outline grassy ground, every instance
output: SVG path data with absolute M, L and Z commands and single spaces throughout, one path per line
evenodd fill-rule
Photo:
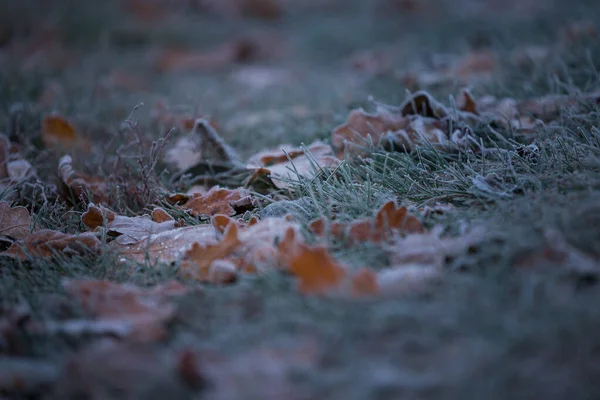
M 442 152 L 426 146 L 410 153 L 388 152 L 374 145 L 367 162 L 347 159 L 332 179 L 316 179 L 297 186 L 290 200 L 303 197 L 301 223 L 321 215 L 350 219 L 372 216 L 378 207 L 392 198 L 413 208 L 428 229 L 440 224 L 448 235 L 458 235 L 465 227 L 484 226 L 478 245 L 446 261 L 444 278 L 426 292 L 396 297 L 353 300 L 298 295 L 291 278 L 278 273 L 262 274 L 229 287 L 204 287 L 181 298 L 166 339 L 148 344 L 119 343 L 122 366 L 97 349 L 97 337 L 40 334 L 24 329 L 0 337 L 0 357 L 25 357 L 38 372 L 41 364 L 55 371 L 44 385 L 24 388 L 0 381 L 0 393 L 12 398 L 85 396 L 93 398 L 278 398 L 598 398 L 600 315 L 596 269 L 600 254 L 600 111 L 597 104 L 563 108 L 557 117 L 527 135 L 481 125 L 473 133 L 487 151 Z M 61 184 L 56 172 L 61 150 L 46 147 L 40 139 L 40 116 L 54 110 L 76 122 L 92 143 L 91 155 L 73 158 L 76 168 L 88 174 L 109 177 L 112 183 L 152 181 L 152 191 L 142 202 L 116 190 L 109 207 L 131 217 L 152 209 L 162 190 L 174 190 L 173 167 L 159 161 L 151 179 L 145 177 L 137 161 L 151 162 L 150 143 L 165 136 L 171 126 L 156 119 L 156 103 L 161 101 L 171 113 L 211 116 L 220 127 L 219 132 L 243 158 L 281 143 L 308 144 L 318 138 L 329 142 L 332 130 L 357 106 L 374 107 L 368 96 L 381 103 L 399 105 L 410 90 L 426 89 L 449 107 L 458 90 L 466 86 L 478 97 L 486 95 L 523 100 L 558 94 L 575 95 L 600 89 L 600 41 L 597 33 L 572 34 L 580 21 L 598 27 L 600 11 L 594 1 L 527 1 L 523 2 L 463 1 L 367 2 L 328 1 L 284 2 L 284 14 L 276 20 L 239 19 L 178 10 L 153 21 L 143 21 L 124 9 L 122 2 L 28 1 L 2 3 L 0 46 L 0 126 L 37 171 L 36 179 L 10 184 L 0 197 L 28 208 L 37 227 L 72 233 L 84 231 L 80 218 L 85 205 L 71 205 L 60 196 Z M 68 301 L 60 282 L 64 278 L 98 278 L 145 287 L 178 278 L 175 266 L 141 264 L 125 270 L 108 246 L 99 255 L 52 259 L 0 259 L 0 308 L 6 319 L 26 303 L 32 322 L 81 315 Z M 260 36 L 266 54 L 247 64 L 232 62 L 214 69 L 158 72 L 152 58 L 163 45 L 205 49 L 247 34 Z M 476 48 L 492 52 L 499 60 L 492 79 L 407 86 L 404 71 L 422 73 Z M 391 263 L 383 249 L 369 242 L 348 248 L 331 241 L 333 255 L 354 267 L 384 268 Z M 184 348 L 197 351 L 205 381 L 201 387 L 188 387 L 166 367 Z M 381 52 L 387 61 L 365 72 L 352 63 L 363 52 Z M 561 247 L 581 256 L 595 267 L 581 272 L 581 257 L 554 261 L 539 255 Z M 528 45 L 550 50 L 545 59 L 515 62 L 514 52 Z M 122 125 L 127 118 L 136 120 L 142 146 L 127 148 L 137 137 Z M 37 57 L 18 49 L 36 41 L 44 42 Z M 441 213 L 423 211 L 437 203 L 454 206 Z M 123 84 L 109 80 L 116 70 L 127 76 Z M 268 67 L 266 84 L 251 73 Z M 187 134 L 176 129 L 171 141 Z

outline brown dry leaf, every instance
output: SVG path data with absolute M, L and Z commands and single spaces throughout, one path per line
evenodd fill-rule
M 448 110 L 425 91 L 420 91 L 412 95 L 398 107 L 378 107 L 377 113 L 370 114 L 361 109 L 351 111 L 346 123 L 335 128 L 332 133 L 332 145 L 336 151 L 336 155 L 341 158 L 347 152 L 352 155 L 366 155 L 365 147 L 369 142 L 368 137 L 374 145 L 382 144 L 393 149 L 409 151 L 419 144 L 426 141 L 441 148 L 449 142 L 445 123 L 441 120 L 448 116 Z
M 272 164 L 283 163 L 288 161 L 288 157 L 293 159 L 304 154 L 304 150 L 288 144 L 282 144 L 275 148 L 261 151 L 255 154 L 248 159 L 247 163 L 252 166 L 262 167 L 263 166 L 268 166 Z
M 125 245 L 115 241 L 111 242 L 110 246 L 118 251 L 121 256 L 121 261 L 129 260 L 139 262 L 144 262 L 148 258 L 150 262 L 173 263 L 181 259 L 186 252 L 196 243 L 203 245 L 217 244 L 217 240 L 214 227 L 208 225 L 200 225 L 168 230 L 147 236 L 135 243 Z
M 58 254 L 65 256 L 79 256 L 91 253 L 99 252 L 101 248 L 101 243 L 95 235 L 91 233 L 85 233 L 78 235 L 72 235 L 52 230 L 40 230 L 26 236 L 22 239 L 12 244 L 7 251 L 2 254 L 25 260 L 30 256 L 35 257 L 52 257 Z
M 155 222 L 151 217 L 147 215 L 132 217 L 121 216 L 103 207 L 99 207 L 89 202 L 87 211 L 82 214 L 82 223 L 91 229 L 95 229 L 105 224 L 108 236 L 115 237 L 117 242 L 122 245 L 127 245 L 136 243 L 146 238 L 151 235 L 177 228 L 177 222 L 173 219 L 169 219 L 163 222 Z
M 358 271 L 352 276 L 352 292 L 355 296 L 372 295 L 379 293 L 380 289 L 379 284 L 377 280 L 377 276 L 371 269 L 363 268 Z
M 209 192 L 203 195 L 194 195 L 185 202 L 181 207 L 186 210 L 192 215 L 198 217 L 208 217 L 220 214 L 231 216 L 255 207 L 254 206 L 254 201 L 249 192 L 242 188 L 234 189 L 228 189 L 215 186 L 209 190 Z
M 59 145 L 65 147 L 77 147 L 81 149 L 89 149 L 89 144 L 87 143 L 79 136 L 75 127 L 72 123 L 65 118 L 59 115 L 46 115 L 42 121 L 42 128 L 41 133 L 44 144 L 49 147 L 53 147 Z
M 298 278 L 298 290 L 304 294 L 323 294 L 331 291 L 341 285 L 347 274 L 345 268 L 332 258 L 325 247 L 311 247 L 304 244 L 296 244 L 295 250 L 289 258 L 289 271 Z
M 382 206 L 378 211 L 374 219 L 365 218 L 349 222 L 340 222 L 334 221 L 330 223 L 329 229 L 331 234 L 336 238 L 345 238 L 348 244 L 365 242 L 369 241 L 378 242 L 382 242 L 392 239 L 396 233 L 400 232 L 405 234 L 420 233 L 424 232 L 424 228 L 418 219 L 409 213 L 406 207 L 398 207 L 394 201 L 389 201 Z M 310 231 L 317 235 L 322 236 L 326 233 L 327 227 L 323 218 L 312 221 L 309 227 Z
M 85 202 L 92 201 L 96 203 L 104 203 L 108 201 L 108 184 L 104 178 L 84 175 L 75 172 L 72 165 L 73 161 L 70 155 L 65 155 L 59 159 L 59 164 L 58 169 L 59 175 L 66 189 L 64 195 L 67 201 L 73 201 L 77 202 L 81 201 Z
M 241 243 L 238 237 L 239 228 L 236 223 L 231 223 L 226 230 L 221 241 L 215 244 L 203 245 L 196 243 L 193 244 L 191 249 L 185 253 L 180 271 L 184 276 L 189 277 L 202 282 L 209 282 L 213 284 L 222 284 L 234 282 L 237 278 L 237 271 L 235 267 L 231 268 L 232 264 L 224 259 L 232 255 Z
M 15 239 L 21 239 L 30 234 L 30 226 L 29 211 L 24 207 L 11 207 L 8 202 L 2 201 L 0 204 L 0 236 Z
M 417 115 L 430 118 L 439 119 L 446 117 L 448 114 L 448 110 L 443 105 L 433 98 L 430 94 L 425 91 L 419 91 L 413 94 L 398 107 L 402 116 Z
M 154 222 L 160 223 L 174 220 L 174 218 L 170 215 L 164 209 L 160 207 L 155 207 L 151 213 L 151 217 Z
M 331 141 L 338 157 L 343 158 L 345 152 L 352 154 L 363 154 L 361 147 L 368 143 L 369 135 L 373 144 L 378 144 L 382 135 L 389 131 L 394 132 L 407 127 L 409 122 L 403 117 L 387 111 L 381 111 L 375 114 L 370 114 L 361 109 L 351 111 L 346 122 L 333 130 Z
M 188 292 L 188 288 L 177 282 L 173 281 L 147 289 L 101 280 L 67 280 L 63 284 L 66 291 L 77 301 L 84 311 L 90 315 L 96 325 L 100 323 L 104 326 L 112 326 L 119 336 L 124 336 L 135 341 L 152 341 L 164 339 L 167 334 L 165 324 L 173 317 L 175 309 L 171 300 Z M 85 322 L 91 321 L 78 321 L 85 326 Z
M 256 168 L 257 173 L 268 173 L 274 185 L 280 189 L 288 189 L 294 181 L 298 181 L 299 177 L 309 179 L 313 178 L 325 168 L 335 168 L 341 161 L 334 156 L 331 146 L 320 141 L 316 141 L 307 147 L 308 156 L 302 149 L 295 148 L 289 149 L 291 161 L 285 158 L 275 156 L 272 152 L 257 154 L 250 159 L 249 168 Z M 263 159 L 267 159 L 275 163 L 266 167 L 256 163 Z

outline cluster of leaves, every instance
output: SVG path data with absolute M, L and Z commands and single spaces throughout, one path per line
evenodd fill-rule
M 324 321 L 343 308 L 430 296 L 462 272 L 483 273 L 501 265 L 518 274 L 549 272 L 577 276 L 577 282 L 597 280 L 600 251 L 593 237 L 573 238 L 553 227 L 533 224 L 534 238 L 523 244 L 502 218 L 529 201 L 543 201 L 548 192 L 597 193 L 600 148 L 598 76 L 567 93 L 517 98 L 487 96 L 491 79 L 504 75 L 498 55 L 490 50 L 477 49 L 425 70 L 420 64 L 396 70 L 388 53 L 367 51 L 350 56 L 347 63 L 355 74 L 390 80 L 411 90 L 396 106 L 371 100 L 372 112 L 357 107 L 331 124 L 325 135 L 304 145 L 283 143 L 248 156 L 220 134 L 222 121 L 199 112 L 179 113 L 158 102 L 148 119 L 167 132 L 159 138 L 131 115 L 117 128 L 64 112 L 39 112 L 62 96 L 60 87 L 46 82 L 32 109 L 15 107 L 9 112 L 8 135 L 0 134 L 0 279 L 5 280 L 0 301 L 0 353 L 10 356 L 0 360 L 0 393 L 40 394 L 50 385 L 59 399 L 77 392 L 104 391 L 93 377 L 96 364 L 107 366 L 114 380 L 139 397 L 159 383 L 183 396 L 207 388 L 206 375 L 226 394 L 237 368 L 253 369 L 257 357 L 271 361 L 274 370 L 314 366 L 318 355 L 311 338 L 300 340 L 289 354 L 259 347 L 234 359 L 198 360 L 198 351 L 184 347 L 171 354 L 158 349 L 189 321 L 181 310 L 188 306 L 210 313 L 197 297 L 256 289 L 273 290 L 303 304 L 317 304 Z M 236 65 L 274 58 L 279 43 L 268 35 L 244 35 L 223 41 L 208 51 L 163 45 L 149 57 L 151 72 L 171 79 L 189 72 L 211 73 Z M 157 23 L 171 12 L 188 12 L 233 19 L 248 17 L 274 21 L 284 18 L 285 3 L 271 0 L 192 1 L 128 0 L 118 3 L 141 24 Z M 30 39 L 30 47 L 9 46 L 6 53 L 26 70 L 38 68 L 41 59 L 61 69 L 74 58 L 49 31 Z M 597 37 L 594 28 L 582 23 L 565 29 L 556 47 L 542 51 L 521 47 L 509 58 L 526 73 L 532 61 L 544 63 L 579 40 Z M 75 346 L 76 353 L 63 370 L 49 362 L 32 363 L 23 355 L 36 355 L 36 346 L 23 339 L 61 341 L 53 353 Z M 248 68 L 233 76 L 256 91 L 291 80 L 291 74 Z M 134 91 L 149 84 L 135 74 L 115 70 L 98 85 L 97 96 L 108 96 L 117 88 Z M 391 1 L 386 8 L 419 13 L 432 7 L 422 2 Z M 459 86 L 458 96 L 439 100 L 448 87 Z M 251 317 L 255 303 L 251 295 L 242 307 Z M 596 211 L 593 203 L 580 225 Z M 202 332 L 212 329 L 208 325 L 191 329 Z M 37 308 L 45 310 L 44 318 L 36 318 Z M 280 384 L 278 399 L 288 390 Z M 297 116 L 307 115 L 303 109 L 294 109 Z

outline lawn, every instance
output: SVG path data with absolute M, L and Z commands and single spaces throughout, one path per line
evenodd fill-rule
M 600 7 L 595 1 L 521 0 L 303 0 L 111 0 L 104 2 L 55 0 L 6 0 L 0 8 L 0 398 L 390 399 L 489 398 L 600 398 L 600 308 L 600 195 Z

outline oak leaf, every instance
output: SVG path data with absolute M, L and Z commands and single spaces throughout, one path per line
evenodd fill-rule
M 29 211 L 24 207 L 12 207 L 6 202 L 2 201 L 0 204 L 0 236 L 4 237 L 8 237 L 12 239 L 21 239 L 27 236 L 30 232 L 30 220 Z
M 59 115 L 46 115 L 42 121 L 42 140 L 46 146 L 51 147 L 58 145 L 65 147 L 71 147 L 77 145 L 81 145 L 83 142 L 79 136 L 74 125 L 65 118 Z
M 231 283 L 235 281 L 237 276 L 235 268 L 231 268 L 231 263 L 223 263 L 224 259 L 232 255 L 241 244 L 238 235 L 238 226 L 234 223 L 230 223 L 221 240 L 215 244 L 202 245 L 198 243 L 194 243 L 191 248 L 185 253 L 181 267 L 180 272 L 183 275 L 202 282 L 209 282 L 215 284 Z
M 254 208 L 254 201 L 249 192 L 242 188 L 234 189 L 228 189 L 215 186 L 205 194 L 201 195 L 192 195 L 181 207 L 189 212 L 191 215 L 199 217 L 208 217 L 220 214 L 231 216 L 249 209 Z
M 334 221 L 329 224 L 329 232 L 335 238 L 348 240 L 348 244 L 365 242 L 369 241 L 378 242 L 386 241 L 392 238 L 395 233 L 420 233 L 424 232 L 424 228 L 417 218 L 409 213 L 406 207 L 398 207 L 394 201 L 389 201 L 382 206 L 376 214 L 374 219 L 366 218 L 353 221 L 345 222 Z M 327 225 L 324 219 L 317 219 L 310 223 L 309 230 L 319 236 L 323 236 L 327 231 Z
M 152 262 L 173 263 L 181 259 L 188 250 L 196 243 L 203 245 L 216 244 L 217 240 L 214 227 L 208 225 L 199 225 L 166 230 L 155 234 L 151 234 L 132 244 L 123 244 L 116 240 L 111 242 L 109 246 L 119 252 L 122 261 L 129 260 L 139 262 L 143 262 L 147 259 Z

